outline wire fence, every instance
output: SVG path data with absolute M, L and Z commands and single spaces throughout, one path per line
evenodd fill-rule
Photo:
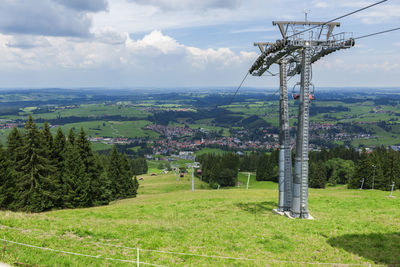
M 79 253 L 73 252 L 54 249 L 46 247 L 44 247 L 28 244 L 23 243 L 0 238 L 0 242 L 1 241 L 8 243 L 15 244 L 21 246 L 27 247 L 54 252 L 62 254 L 65 254 L 77 256 L 100 259 L 108 261 L 115 261 L 129 263 L 135 263 L 139 266 L 140 264 L 144 265 L 153 266 L 166 266 L 164 265 L 160 265 L 142 262 L 139 261 L 139 257 L 135 260 L 115 259 L 117 258 L 104 257 L 97 255 L 97 256 Z
M 153 263 L 149 263 L 140 261 L 140 253 L 146 252 L 148 253 L 150 252 L 166 254 L 195 257 L 199 257 L 217 259 L 227 260 L 244 261 L 254 262 L 273 263 L 283 265 L 291 264 L 298 265 L 308 265 L 331 266 L 385 266 L 383 265 L 373 265 L 369 263 L 354 264 L 336 263 L 307 262 L 293 261 L 286 261 L 271 259 L 256 259 L 241 257 L 233 257 L 217 255 L 210 255 L 190 253 L 168 251 L 160 250 L 148 249 L 118 245 L 108 243 L 84 241 L 85 240 L 79 240 L 82 242 L 99 246 L 109 246 L 118 248 L 129 249 L 133 251 L 137 251 L 137 257 L 133 260 L 121 259 L 108 257 L 97 255 L 93 255 L 61 250 L 57 249 L 29 244 L 20 242 L 9 240 L 5 238 L 0 238 L 0 241 L 7 243 L 41 250 L 54 252 L 54 253 L 70 255 L 110 261 L 135 264 L 139 267 L 140 265 L 149 266 L 168 266 Z M 3 225 L 0 225 L 0 228 L 6 228 L 20 230 L 22 229 Z M 34 230 L 40 231 L 42 230 L 35 229 Z

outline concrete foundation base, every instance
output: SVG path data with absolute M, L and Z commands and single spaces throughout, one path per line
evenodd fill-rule
M 284 216 L 286 214 L 284 212 L 280 211 L 276 210 L 278 209 L 273 209 L 273 211 L 276 215 L 277 214 L 281 216 Z
M 285 216 L 291 219 L 297 219 L 291 215 L 290 211 L 284 211 L 286 212 L 280 211 L 276 210 L 278 209 L 273 209 L 273 211 L 274 213 L 279 215 L 281 216 Z M 308 218 L 303 218 L 309 220 L 314 220 L 314 217 L 309 214 Z

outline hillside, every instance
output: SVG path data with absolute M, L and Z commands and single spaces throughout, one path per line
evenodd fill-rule
M 277 204 L 277 185 L 270 182 L 256 182 L 252 176 L 249 190 L 244 189 L 247 175 L 241 174 L 242 187 L 219 190 L 209 190 L 206 184 L 196 180 L 196 192 L 190 192 L 189 175 L 177 182 L 174 174 L 153 176 L 143 176 L 137 198 L 118 201 L 108 206 L 85 209 L 63 210 L 37 214 L 16 213 L 5 211 L 0 212 L 0 237 L 8 240 L 52 249 L 57 251 L 46 250 L 9 243 L 1 242 L 3 246 L 0 261 L 27 266 L 105 266 L 129 266 L 135 264 L 137 251 L 136 247 L 140 248 L 140 262 L 168 266 L 277 266 L 286 265 L 298 266 L 300 262 L 317 263 L 400 265 L 400 198 L 387 198 L 389 192 L 350 190 L 340 187 L 318 190 L 310 189 L 309 207 L 315 221 L 292 220 L 272 214 L 272 210 Z M 146 251 L 151 250 L 248 259 L 231 259 Z M 66 254 L 58 251 L 71 252 L 95 256 L 100 258 Z M 116 261 L 111 259 L 122 259 L 133 262 Z

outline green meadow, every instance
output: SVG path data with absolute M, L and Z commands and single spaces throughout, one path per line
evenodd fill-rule
M 249 190 L 246 190 L 247 172 L 239 175 L 240 187 L 213 190 L 196 178 L 195 183 L 195 192 L 190 192 L 190 174 L 177 181 L 175 173 L 154 176 L 143 175 L 137 198 L 117 201 L 108 206 L 84 209 L 58 210 L 37 214 L 16 213 L 7 211 L 0 211 L 0 238 L 37 247 L 30 247 L 0 241 L 1 247 L 0 261 L 13 265 L 28 266 L 129 266 L 136 264 L 136 248 L 140 248 L 140 262 L 165 266 L 308 266 L 314 264 L 332 264 L 386 265 L 395 266 L 400 264 L 400 192 L 394 192 L 395 198 L 388 198 L 389 193 L 377 190 L 348 190 L 342 186 L 319 190 L 309 189 L 309 210 L 316 220 L 294 220 L 276 215 L 271 210 L 277 206 L 278 192 L 277 184 L 270 182 L 256 182 L 254 173 L 251 176 Z M 66 252 L 71 252 L 84 255 L 71 255 Z M 192 255 L 176 254 L 170 252 L 191 254 Z

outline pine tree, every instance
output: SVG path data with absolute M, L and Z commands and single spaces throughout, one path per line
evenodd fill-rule
M 85 167 L 85 172 L 89 180 L 90 188 L 90 201 L 94 203 L 101 199 L 102 192 L 98 190 L 101 186 L 100 177 L 101 174 L 100 169 L 92 151 L 91 145 L 82 127 L 78 136 L 75 141 L 78 151 Z
M 25 211 L 38 212 L 48 210 L 54 207 L 55 191 L 56 186 L 51 178 L 54 169 L 51 163 L 49 152 L 44 144 L 44 138 L 40 131 L 37 128 L 30 114 L 28 120 L 25 125 L 24 145 L 21 149 L 22 153 L 22 157 L 21 161 L 17 162 L 17 170 L 18 178 L 16 181 L 16 208 Z
M 148 172 L 148 168 L 146 159 L 144 158 L 138 158 L 131 160 L 131 166 L 133 174 L 136 175 L 146 174 Z
M 53 137 L 50 130 L 50 127 L 47 121 L 45 121 L 44 124 L 42 133 L 44 137 L 45 144 L 50 152 L 52 153 L 53 149 Z
M 265 154 L 259 158 L 257 169 L 256 172 L 256 180 L 259 181 L 273 181 L 277 180 L 274 178 L 274 165 L 273 165 L 271 157 Z
M 134 185 L 135 193 L 137 194 L 139 186 L 139 183 L 136 176 L 135 175 L 133 183 Z
M 72 127 L 69 131 L 67 138 L 67 142 L 71 145 L 74 146 L 75 144 L 75 138 L 76 136 L 74 131 Z
M 95 200 L 94 204 L 95 206 L 102 205 L 106 205 L 113 199 L 112 197 L 111 186 L 111 182 L 107 174 L 103 165 L 102 160 L 99 156 L 96 156 L 96 163 L 99 169 L 100 174 L 99 179 L 99 186 L 97 189 L 99 192 L 99 194 Z
M 370 157 L 366 154 L 364 154 L 357 164 L 355 168 L 354 176 L 350 179 L 350 183 L 349 188 L 351 188 L 355 189 L 360 188 L 363 178 L 364 180 L 363 189 L 370 189 L 372 185 L 373 175 L 373 163 Z
M 14 127 L 7 137 L 7 156 L 9 160 L 13 163 L 13 166 L 15 166 L 16 162 L 21 160 L 21 149 L 23 146 L 23 139 L 22 135 L 19 130 L 15 127 Z
M 121 177 L 124 184 L 124 197 L 135 197 L 136 195 L 136 191 L 135 186 L 133 180 L 133 175 L 130 164 L 128 162 L 126 154 L 122 155 L 121 156 L 121 168 L 122 174 L 121 172 L 122 177 Z
M 327 176 L 325 166 L 322 161 L 320 161 L 316 163 L 314 162 L 310 162 L 309 171 L 309 187 L 314 188 L 325 188 L 326 184 Z
M 22 135 L 20 131 L 15 127 L 14 127 L 7 137 L 7 150 L 5 151 L 7 160 L 9 164 L 8 169 L 8 177 L 5 178 L 6 183 L 3 186 L 2 196 L 3 200 L 3 206 L 8 209 L 13 210 L 17 210 L 16 199 L 15 197 L 16 193 L 16 182 L 18 175 L 17 170 L 18 168 L 17 163 L 21 161 L 23 156 L 22 148 L 24 143 Z
M 66 145 L 66 139 L 64 134 L 61 129 L 62 128 L 58 128 L 56 134 L 54 138 L 53 147 L 52 159 L 56 170 L 54 174 L 58 184 L 57 191 L 56 207 L 63 207 L 63 196 L 64 188 L 63 181 L 64 161 Z
M 90 206 L 90 185 L 85 172 L 85 166 L 75 145 L 68 141 L 66 146 L 64 163 L 64 169 L 62 178 L 63 182 L 63 205 L 65 208 L 86 207 Z
M 379 177 L 377 183 L 377 188 L 384 190 L 391 190 L 392 183 L 397 181 L 397 180 L 400 175 L 400 167 L 399 156 L 398 158 L 399 153 L 396 152 L 390 149 L 386 151 L 386 155 L 384 161 L 381 166 L 382 172 L 382 181 L 379 181 Z
M 119 153 L 118 153 L 115 145 L 114 145 L 109 157 L 109 162 L 107 170 L 107 174 L 111 182 L 111 190 L 113 198 L 114 199 L 119 199 L 124 197 L 124 183 L 122 178 L 122 174 L 120 158 Z
M 1 144 L 0 145 L 0 208 L 3 209 L 9 209 L 12 207 L 10 206 L 14 201 L 14 197 L 15 183 L 14 178 L 12 175 L 10 162 L 7 157 L 6 152 L 3 148 Z

